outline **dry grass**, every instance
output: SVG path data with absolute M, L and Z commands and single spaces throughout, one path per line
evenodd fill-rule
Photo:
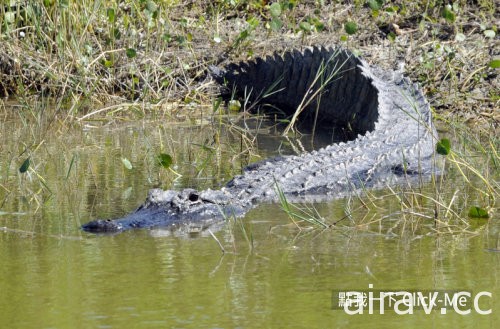
M 82 98 L 89 99 L 94 107 L 105 109 L 108 105 L 139 101 L 146 106 L 174 102 L 208 104 L 216 89 L 207 74 L 207 65 L 266 55 L 273 51 L 319 44 L 326 45 L 339 44 L 361 54 L 372 63 L 391 68 L 403 66 L 408 76 L 421 84 L 436 110 L 444 115 L 457 114 L 467 120 L 498 123 L 499 89 L 498 70 L 489 67 L 490 61 L 499 57 L 498 36 L 487 37 L 485 31 L 496 31 L 500 21 L 493 1 L 480 1 L 475 6 L 460 1 L 454 9 L 455 22 L 447 20 L 440 15 L 443 7 L 439 2 L 387 2 L 379 11 L 373 11 L 361 1 L 345 4 L 326 4 L 310 1 L 282 1 L 280 14 L 273 13 L 265 1 L 215 1 L 208 4 L 202 1 L 123 1 L 117 6 L 115 1 L 86 1 L 73 2 L 45 1 L 45 4 L 17 1 L 18 5 L 0 7 L 0 94 L 16 97 L 50 96 L 73 104 L 75 112 L 89 112 L 88 108 L 80 104 Z M 343 25 L 349 21 L 357 23 L 358 33 L 348 36 Z M 272 24 L 277 18 L 283 25 L 279 28 Z

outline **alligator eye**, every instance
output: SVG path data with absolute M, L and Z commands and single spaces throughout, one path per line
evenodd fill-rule
M 199 199 L 199 195 L 195 193 L 190 193 L 188 197 L 189 201 L 194 202 L 198 201 Z

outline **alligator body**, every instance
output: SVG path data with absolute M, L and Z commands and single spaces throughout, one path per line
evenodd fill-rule
M 278 200 L 277 185 L 290 201 L 318 201 L 341 197 L 359 190 L 417 181 L 423 177 L 430 177 L 433 171 L 434 146 L 437 136 L 432 120 L 429 106 L 419 88 L 399 73 L 370 66 L 366 62 L 339 48 L 319 48 L 313 47 L 302 52 L 294 51 L 253 61 L 227 65 L 224 69 L 211 68 L 216 81 L 227 83 L 249 101 L 272 104 L 274 108 L 279 108 L 287 115 L 293 115 L 298 108 L 303 111 L 297 120 L 316 125 L 343 137 L 343 141 L 311 152 L 299 155 L 279 157 L 251 165 L 240 175 L 235 177 L 219 190 L 198 191 L 191 189 L 179 191 L 154 189 L 150 191 L 146 200 L 136 211 L 121 219 L 92 221 L 82 226 L 83 230 L 91 232 L 117 232 L 132 228 L 163 227 L 178 229 L 194 225 L 203 228 L 221 221 L 228 216 L 240 217 L 260 202 L 272 202 Z

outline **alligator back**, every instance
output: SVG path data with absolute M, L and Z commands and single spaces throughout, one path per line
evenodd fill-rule
M 277 53 L 264 59 L 258 58 L 254 61 L 231 64 L 226 67 L 224 74 L 217 77 L 219 82 L 224 81 L 229 88 L 234 88 L 240 96 L 254 102 L 271 104 L 273 108 L 278 108 L 286 115 L 293 115 L 298 108 L 301 112 L 300 119 L 301 124 L 309 125 L 315 121 L 321 126 L 349 127 L 354 136 L 374 129 L 378 114 L 377 90 L 362 73 L 360 60 L 347 51 L 337 48 L 323 48 L 313 47 L 301 52 L 297 50 L 286 52 L 282 55 Z

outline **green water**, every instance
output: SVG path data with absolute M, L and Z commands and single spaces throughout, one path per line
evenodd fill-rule
M 254 209 L 240 222 L 231 222 L 212 230 L 225 252 L 210 234 L 201 234 L 193 237 L 177 236 L 162 230 L 136 230 L 110 236 L 98 236 L 82 232 L 78 227 L 87 220 L 120 216 L 132 210 L 143 201 L 148 189 L 154 187 L 216 187 L 236 173 L 247 160 L 258 160 L 257 154 L 266 154 L 261 148 L 251 156 L 242 151 L 242 139 L 226 131 L 216 138 L 211 125 L 170 125 L 145 121 L 97 122 L 69 125 L 52 121 L 49 134 L 45 127 L 11 116 L 0 120 L 1 147 L 0 160 L 0 328 L 320 328 L 351 327 L 355 328 L 402 327 L 496 328 L 500 319 L 500 253 L 487 250 L 497 248 L 500 228 L 496 214 L 488 221 L 473 221 L 471 227 L 436 231 L 432 221 L 423 218 L 404 227 L 401 223 L 400 207 L 392 200 L 376 211 L 356 212 L 353 218 L 343 220 L 333 229 L 297 230 L 278 205 L 262 205 Z M 444 314 L 417 310 L 411 315 L 399 315 L 392 311 L 381 314 L 348 315 L 342 310 L 332 310 L 332 291 L 337 290 L 367 290 L 370 283 L 375 290 L 458 290 L 491 292 L 492 298 L 483 298 L 482 309 L 492 309 L 491 315 L 479 315 L 473 309 L 470 315 L 460 315 L 450 309 Z M 351 199 L 315 205 L 318 212 L 330 222 L 344 217 L 346 207 L 357 208 L 361 202 Z M 153 159 L 160 151 L 173 155 L 176 173 L 158 167 Z M 18 169 L 28 154 L 32 154 L 30 170 L 22 175 Z M 134 167 L 129 171 L 121 159 L 128 159 Z M 448 185 L 464 190 L 458 181 Z M 388 191 L 380 191 L 375 196 L 382 196 Z

